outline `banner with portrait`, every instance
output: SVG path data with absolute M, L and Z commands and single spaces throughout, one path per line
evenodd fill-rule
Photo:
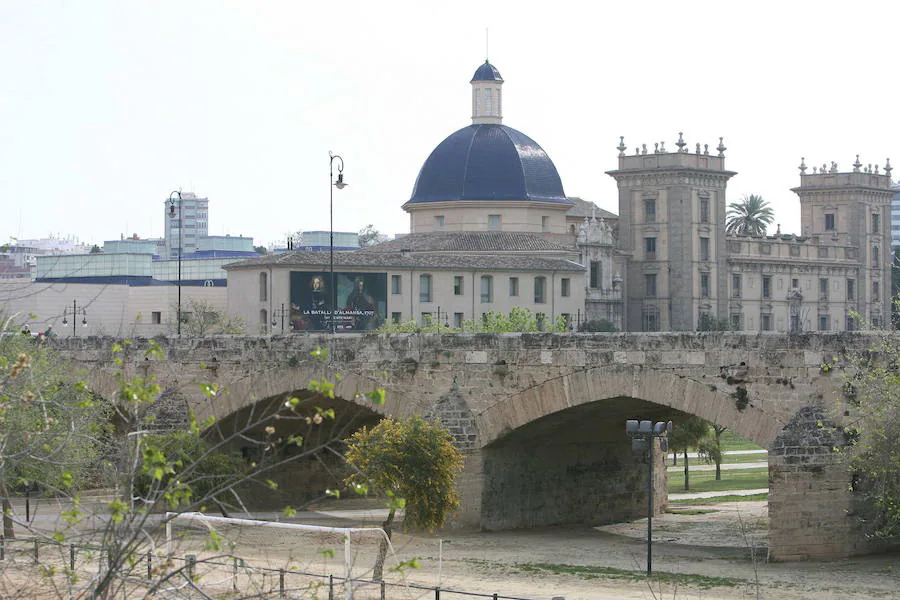
M 318 272 L 292 271 L 290 275 L 290 318 L 292 331 L 299 332 L 304 331 L 317 332 L 328 331 L 347 332 L 370 331 L 376 329 L 385 322 L 387 315 L 387 273 L 334 272 L 334 297 L 332 297 L 331 275 L 328 271 Z M 334 312 L 332 317 L 332 301 Z

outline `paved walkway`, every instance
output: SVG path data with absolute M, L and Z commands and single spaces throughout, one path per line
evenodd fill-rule
M 687 493 L 669 493 L 668 497 L 670 501 L 681 499 L 691 499 L 710 498 L 724 496 L 745 496 L 768 493 L 769 489 L 765 488 L 760 489 L 740 490 L 730 490 L 703 492 Z
M 722 471 L 731 471 L 745 469 L 765 468 L 768 467 L 768 462 L 759 461 L 761 462 L 737 463 L 722 463 L 721 467 Z M 689 469 L 691 472 L 700 471 L 715 471 L 715 464 L 704 464 L 689 464 Z M 667 471 L 671 473 L 676 472 L 684 472 L 683 463 L 676 466 L 668 465 Z

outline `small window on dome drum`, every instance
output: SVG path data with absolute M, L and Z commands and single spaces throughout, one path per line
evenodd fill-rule
M 500 215 L 488 215 L 488 231 L 496 231 L 500 230 L 501 223 L 501 219 Z

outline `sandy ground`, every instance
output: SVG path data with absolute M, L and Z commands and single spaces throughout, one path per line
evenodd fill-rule
M 434 536 L 395 534 L 393 561 L 417 558 L 421 568 L 386 574 L 386 580 L 430 587 L 441 584 L 440 598 L 458 600 L 476 597 L 452 592 L 543 600 L 660 598 L 787 599 L 897 598 L 900 587 L 900 556 L 895 554 L 826 562 L 772 563 L 766 561 L 767 514 L 764 501 L 672 507 L 673 513 L 654 517 L 653 578 L 648 582 L 644 577 L 646 566 L 646 520 L 598 527 L 574 526 L 507 532 L 465 532 L 448 530 Z M 246 559 L 236 582 L 243 592 L 252 589 L 278 590 L 277 571 L 261 571 L 263 567 L 343 575 L 340 535 L 317 536 L 256 528 L 225 532 L 236 544 L 234 553 Z M 345 527 L 378 525 L 380 512 L 365 504 L 341 503 L 321 506 L 314 512 L 297 514 L 296 522 Z M 235 584 L 230 559 L 223 559 L 218 567 L 201 568 L 201 582 L 220 598 Z M 354 576 L 368 576 L 375 545 L 362 542 L 356 546 Z M 435 591 L 390 586 L 386 598 L 435 598 Z M 175 556 L 193 553 L 204 559 L 202 537 L 178 540 Z M 288 575 L 289 598 L 298 598 L 308 579 Z M 378 598 L 377 587 L 359 590 L 355 598 Z M 322 589 L 317 598 L 329 597 Z M 338 550 L 332 557 L 326 548 Z M 344 598 L 340 590 L 334 598 Z

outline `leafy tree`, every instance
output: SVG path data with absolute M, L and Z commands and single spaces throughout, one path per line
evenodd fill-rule
M 700 444 L 709 434 L 709 426 L 708 422 L 699 417 L 691 416 L 683 422 L 675 426 L 670 437 L 670 447 L 673 452 L 683 452 L 684 478 L 684 489 L 689 491 L 689 463 L 688 454 L 689 450 L 697 448 Z
M 432 530 L 443 525 L 446 519 L 458 506 L 459 500 L 454 488 L 455 478 L 462 468 L 463 460 L 461 453 L 454 445 L 450 433 L 440 425 L 431 423 L 419 417 L 413 417 L 401 420 L 384 419 L 372 428 L 362 428 L 350 437 L 346 454 L 347 461 L 359 471 L 347 478 L 348 483 L 362 490 L 372 489 L 390 498 L 388 515 L 382 526 L 388 538 L 381 542 L 373 577 L 380 580 L 396 510 L 405 506 L 404 526 L 416 529 Z
M 96 404 L 91 396 L 63 404 L 64 397 L 51 386 L 72 372 L 48 351 L 49 386 L 36 386 L 43 347 L 16 333 L 0 328 L 0 345 L 5 351 L 0 362 L 0 435 L 0 469 L 7 474 L 20 472 L 33 462 L 59 469 L 61 484 L 52 489 L 62 506 L 68 505 L 53 530 L 35 529 L 28 522 L 15 522 L 32 536 L 65 548 L 73 541 L 92 549 L 78 556 L 101 566 L 84 579 L 82 573 L 44 561 L 34 569 L 8 560 L 3 569 L 21 570 L 0 583 L 17 582 L 17 597 L 73 597 L 107 600 L 126 597 L 193 597 L 193 591 L 180 594 L 187 567 L 154 553 L 153 569 L 143 566 L 148 550 L 152 550 L 173 515 L 214 505 L 223 511 L 230 505 L 242 506 L 238 487 L 255 482 L 274 489 L 278 486 L 266 478 L 266 471 L 325 452 L 338 453 L 344 447 L 338 437 L 325 435 L 321 424 L 333 418 L 335 412 L 314 406 L 334 399 L 334 381 L 324 378 L 310 382 L 306 399 L 278 397 L 242 416 L 235 415 L 227 430 L 210 419 L 200 424 L 191 416 L 188 426 L 169 433 L 144 433 L 155 425 L 152 409 L 163 393 L 152 376 L 130 376 L 125 355 L 137 353 L 147 365 L 163 356 L 159 347 L 150 339 L 141 351 L 128 342 L 112 347 L 119 388 L 112 408 L 121 442 L 119 454 L 108 453 L 118 472 L 116 497 L 89 510 L 79 502 L 79 489 L 91 482 L 89 477 L 81 478 L 75 466 L 87 463 L 86 472 L 90 475 L 90 462 L 82 459 L 92 436 L 76 417 Z M 59 430 L 49 416 L 41 416 L 40 427 L 21 433 L 7 430 L 6 423 L 29 406 L 54 409 L 53 400 L 59 407 Z M 198 562 L 231 558 L 222 536 L 210 530 L 205 549 L 214 553 Z M 231 449 L 249 444 L 258 448 L 259 461 L 244 463 L 228 455 Z M 211 383 L 202 385 L 209 402 L 226 391 Z M 43 487 L 52 484 L 54 475 L 48 471 L 34 475 Z M 383 390 L 359 395 L 381 405 Z M 91 422 L 108 423 L 108 413 L 94 414 Z M 87 518 L 98 518 L 104 527 L 84 527 Z M 316 349 L 313 357 L 327 361 L 328 352 Z M 278 451 L 291 444 L 299 450 L 289 455 Z M 103 463 L 93 454 L 94 467 Z M 62 461 L 71 454 L 80 460 Z M 295 510 L 284 507 L 287 517 Z M 7 516 L 16 518 L 11 506 Z M 76 381 L 74 390 L 84 390 Z M 33 388 L 21 383 L 34 382 Z
M 719 318 L 707 313 L 702 313 L 698 325 L 698 331 L 728 331 L 732 329 L 729 319 L 725 317 Z
M 61 365 L 52 348 L 35 343 L 31 337 L 14 334 L 11 320 L 6 320 L 0 328 L 0 494 L 3 498 L 4 536 L 14 537 L 8 497 L 13 490 L 31 489 L 36 483 L 40 490 L 54 495 L 97 482 L 97 463 L 106 450 L 110 433 L 109 422 L 110 406 L 92 395 Z
M 367 247 L 376 245 L 386 241 L 389 239 L 387 235 L 383 234 L 374 228 L 374 224 L 370 224 L 358 231 L 359 247 Z
M 101 253 L 101 249 L 98 245 L 94 244 L 91 248 L 89 252 L 90 254 L 94 254 Z
M 760 195 L 744 195 L 740 201 L 729 204 L 726 216 L 726 232 L 730 234 L 751 235 L 761 236 L 766 234 L 767 227 L 771 224 L 774 218 L 773 210 Z
M 895 336 L 885 332 L 865 352 L 847 357 L 843 389 L 843 400 L 854 419 L 839 429 L 850 446 L 849 452 L 850 466 L 853 482 L 852 489 L 860 501 L 858 513 L 869 533 L 875 537 L 896 542 L 900 539 L 900 344 Z
M 599 319 L 595 320 L 589 320 L 582 323 L 579 327 L 579 331 L 584 332 L 618 332 L 617 328 L 610 322 L 604 319 Z
M 196 336 L 227 334 L 245 334 L 245 324 L 241 318 L 230 314 L 212 305 L 208 300 L 191 298 L 182 306 L 182 332 L 187 335 Z M 172 314 L 178 314 L 176 308 Z M 169 327 L 174 330 L 174 324 Z
M 698 446 L 698 453 L 701 459 L 705 460 L 707 463 L 711 462 L 715 462 L 715 480 L 721 480 L 721 465 L 724 454 L 721 443 L 721 435 L 727 428 L 713 423 L 712 426 L 714 433 L 714 437 L 706 437 L 701 440 Z
M 265 246 L 259 245 L 261 246 L 256 246 L 255 245 L 254 250 L 257 254 L 264 255 L 268 254 L 268 250 Z
M 481 319 L 463 322 L 462 328 L 455 328 L 436 321 L 427 316 L 424 324 L 419 324 L 414 321 L 409 321 L 401 323 L 385 323 L 376 331 L 380 333 L 457 333 L 461 331 L 481 333 L 504 333 L 527 332 L 565 332 L 569 330 L 565 318 L 560 315 L 555 322 L 547 322 L 538 314 L 533 313 L 528 309 L 521 307 L 513 307 L 509 313 L 491 312 L 484 314 Z

